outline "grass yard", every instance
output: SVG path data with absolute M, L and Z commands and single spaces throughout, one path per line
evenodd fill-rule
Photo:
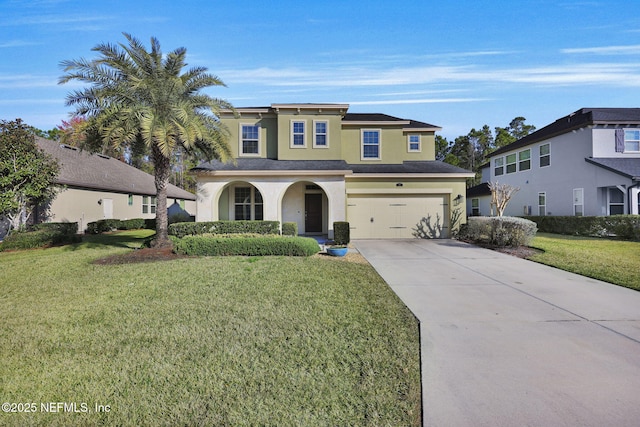
M 640 290 L 640 277 L 638 270 L 640 263 L 640 242 L 634 242 L 597 238 L 592 238 L 542 233 L 538 233 L 529 246 L 545 251 L 529 257 L 529 259 L 565 270 L 630 288 Z
M 421 424 L 418 322 L 370 266 L 319 256 L 307 258 L 273 257 L 227 257 L 187 258 L 161 262 L 115 265 L 92 265 L 94 259 L 125 252 L 138 245 L 148 232 L 138 231 L 91 237 L 81 244 L 43 250 L 0 253 L 0 397 L 3 402 L 37 404 L 35 413 L 0 413 L 0 425 L 26 426 L 157 425 L 296 425 L 408 426 Z M 43 413 L 48 402 L 65 402 L 76 406 L 53 406 L 59 413 Z

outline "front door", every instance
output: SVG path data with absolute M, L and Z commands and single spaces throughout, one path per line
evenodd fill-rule
M 322 194 L 305 194 L 305 233 L 322 233 Z

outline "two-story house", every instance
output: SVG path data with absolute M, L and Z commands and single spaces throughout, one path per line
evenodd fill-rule
M 482 169 L 482 184 L 467 191 L 469 214 L 490 215 L 490 197 L 487 182 L 506 183 L 520 188 L 505 211 L 505 215 L 517 216 L 526 215 L 573 215 L 596 216 L 620 214 L 638 214 L 640 205 L 640 108 L 582 108 L 515 142 L 497 150 L 490 155 L 489 161 Z
M 438 218 L 443 229 L 442 237 L 447 237 L 451 213 L 458 208 L 465 218 L 464 206 L 465 178 L 472 176 L 470 172 L 435 160 L 435 134 L 440 128 L 431 124 L 379 114 L 361 114 L 347 113 L 349 106 L 344 104 L 273 104 L 268 107 L 238 108 L 235 115 L 231 112 L 222 113 L 221 119 L 230 131 L 230 143 L 236 163 L 211 162 L 202 164 L 193 170 L 198 183 L 197 221 L 228 220 L 276 220 L 282 222 L 297 222 L 299 234 L 325 234 L 332 238 L 334 221 L 349 221 L 352 238 L 408 238 L 423 217 L 431 216 L 434 225 Z

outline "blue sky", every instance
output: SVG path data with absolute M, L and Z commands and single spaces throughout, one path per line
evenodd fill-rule
M 159 39 L 164 51 L 187 47 L 189 66 L 205 66 L 228 85 L 208 92 L 241 107 L 300 102 L 349 103 L 351 112 L 379 112 L 442 126 L 440 134 L 451 140 L 473 128 L 505 126 L 518 115 L 539 128 L 582 107 L 640 107 L 640 0 L 395 1 L 304 1 L 117 1 L 33 0 L 0 2 L 0 119 L 11 120 L 20 117 L 31 125 L 47 131 L 67 119 L 71 109 L 64 104 L 66 94 L 78 86 L 56 84 L 63 72 L 59 65 L 63 59 L 95 58 L 91 48 L 102 42 L 124 43 L 122 32 L 130 33 L 147 44 L 152 35 Z

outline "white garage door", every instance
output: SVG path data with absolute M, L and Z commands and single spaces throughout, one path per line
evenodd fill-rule
M 448 208 L 444 201 L 446 196 L 440 195 L 350 195 L 347 204 L 347 220 L 350 224 L 352 239 L 379 238 L 414 238 L 413 233 L 422 219 L 430 215 L 431 219 L 430 224 L 435 227 L 438 220 L 443 233 L 439 236 L 445 238 L 449 236 Z

